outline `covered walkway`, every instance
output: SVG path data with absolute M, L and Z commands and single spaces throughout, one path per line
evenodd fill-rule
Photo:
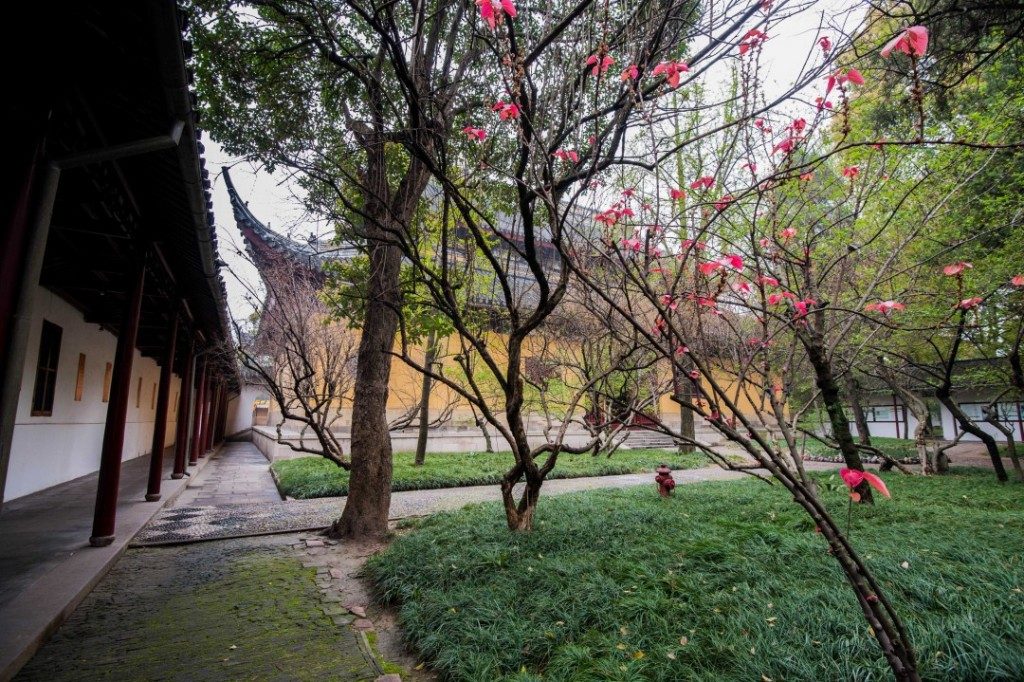
M 190 481 L 190 475 L 178 480 L 170 479 L 174 456 L 165 454 L 161 501 L 145 502 L 150 457 L 141 457 L 122 463 L 117 510 L 117 532 L 115 541 L 106 547 L 90 547 L 89 540 L 96 497 L 98 472 L 9 502 L 0 511 L 0 633 L 0 679 L 6 679 L 26 661 L 75 608 L 122 554 L 130 541 L 164 506 L 175 499 Z M 193 476 L 211 460 L 208 456 L 187 470 Z

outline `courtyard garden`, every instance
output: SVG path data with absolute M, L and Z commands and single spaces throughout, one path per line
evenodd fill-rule
M 486 453 L 482 452 L 428 454 L 423 466 L 414 465 L 414 452 L 394 453 L 394 470 L 391 487 L 393 491 L 445 488 L 463 486 L 497 484 L 508 469 L 512 456 L 509 452 Z M 698 453 L 682 454 L 674 450 L 639 449 L 617 451 L 612 456 L 584 454 L 562 454 L 549 478 L 555 479 L 651 472 L 664 462 L 675 469 L 691 469 L 710 465 L 708 458 Z M 275 462 L 272 468 L 282 494 L 296 498 L 315 498 L 347 495 L 349 472 L 321 457 L 313 456 Z
M 367 566 L 381 600 L 396 605 L 410 645 L 446 680 L 889 680 L 890 670 L 825 542 L 808 519 L 779 486 L 748 480 L 687 485 L 665 500 L 648 488 L 582 493 L 549 498 L 540 507 L 534 533 L 509 535 L 498 506 L 486 503 L 419 521 Z M 855 505 L 849 518 L 849 534 L 905 619 L 923 678 L 931 680 L 1018 680 L 1024 678 L 1024 562 L 1020 552 L 1024 513 L 1021 487 L 997 484 L 990 472 L 969 471 L 939 478 L 884 475 L 893 496 L 873 506 Z M 817 476 L 826 503 L 846 527 L 848 498 L 837 474 Z

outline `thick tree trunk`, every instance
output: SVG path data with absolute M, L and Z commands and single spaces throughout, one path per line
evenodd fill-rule
M 805 340 L 804 344 L 808 354 L 808 358 L 814 370 L 816 384 L 820 392 L 821 399 L 826 408 L 832 432 L 832 439 L 837 443 L 847 468 L 864 471 L 864 466 L 849 428 L 849 423 L 843 408 L 839 388 L 835 379 L 831 364 L 820 338 L 814 337 Z M 857 488 L 862 503 L 873 503 L 870 486 L 863 481 Z
M 370 276 L 368 284 L 368 297 L 357 357 L 357 367 L 352 414 L 351 464 L 348 495 L 342 516 L 333 525 L 329 533 L 336 537 L 382 537 L 387 534 L 392 472 L 392 452 L 387 414 L 387 405 L 393 345 L 398 328 L 399 276 L 401 253 L 398 248 L 383 242 L 370 245 Z
M 426 447 L 429 434 L 429 403 L 432 381 L 430 376 L 424 372 L 422 378 L 417 445 L 414 462 L 414 466 L 422 466 L 425 461 Z M 431 331 L 428 336 L 425 352 L 424 366 L 428 371 L 432 368 L 437 354 L 435 333 Z
M 1008 481 L 1008 476 L 1003 465 L 995 439 L 989 434 L 974 424 L 952 399 L 948 388 L 938 388 L 936 392 L 936 398 L 948 409 L 964 431 L 978 438 L 985 444 L 998 480 L 1002 482 Z
M 858 440 L 863 445 L 871 446 L 870 427 L 867 421 L 860 398 L 861 395 L 859 383 L 850 370 L 845 375 L 846 392 L 850 403 L 858 433 Z
M 522 493 L 517 503 L 514 496 L 514 488 L 516 481 L 507 476 L 501 486 L 503 504 L 505 509 L 508 528 L 512 531 L 521 532 L 528 532 L 533 530 L 533 524 L 541 487 L 543 483 L 542 479 L 528 477 Z

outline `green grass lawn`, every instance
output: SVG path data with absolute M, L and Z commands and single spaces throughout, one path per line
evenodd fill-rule
M 840 571 L 810 521 L 779 487 L 748 480 L 681 486 L 672 499 L 660 500 L 649 486 L 542 498 L 533 534 L 510 535 L 498 505 L 484 504 L 426 518 L 367 564 L 367 571 L 383 601 L 396 604 L 409 642 L 445 680 L 891 680 L 891 675 Z M 930 680 L 1024 680 L 1024 485 L 997 485 L 990 471 L 927 478 L 885 474 L 893 499 L 853 510 L 852 539 L 883 584 L 909 628 L 923 677 Z M 827 504 L 845 521 L 847 500 L 834 475 L 825 478 Z
M 414 453 L 395 453 L 392 489 L 396 491 L 476 485 L 497 484 L 513 462 L 511 452 L 497 453 L 432 453 L 427 455 L 425 464 L 419 468 L 413 465 Z M 674 451 L 658 450 L 618 450 L 611 458 L 586 454 L 561 454 L 549 479 L 633 473 L 652 471 L 663 461 L 674 468 L 693 468 L 712 465 L 705 456 L 698 454 L 680 454 Z M 314 456 L 276 462 L 272 466 L 283 494 L 297 498 L 311 498 L 346 495 L 348 488 L 348 472 L 323 458 Z

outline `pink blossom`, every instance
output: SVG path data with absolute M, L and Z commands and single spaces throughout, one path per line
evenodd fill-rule
M 780 233 L 780 237 L 784 240 L 788 240 L 796 236 L 797 232 L 795 228 L 789 227 L 783 229 Z
M 685 345 L 679 345 L 681 346 L 677 346 L 675 350 L 675 354 L 680 355 L 688 353 L 689 351 L 688 347 Z
M 510 18 L 516 17 L 517 11 L 513 0 L 500 0 L 500 2 L 493 0 L 476 0 L 479 7 L 481 16 L 493 31 L 497 24 L 501 22 L 506 15 Z
M 803 132 L 807 124 L 806 119 L 802 118 L 795 118 L 790 126 L 794 132 L 798 134 Z
M 798 319 L 804 317 L 808 314 L 810 307 L 816 304 L 816 300 L 808 298 L 803 300 L 794 301 L 793 305 L 797 312 L 795 313 L 794 317 Z
M 943 269 L 944 275 L 952 277 L 959 276 L 967 269 L 973 268 L 972 264 L 968 262 L 959 262 L 947 265 Z
M 739 255 L 733 254 L 726 254 L 720 261 L 723 266 L 727 266 L 737 271 L 741 271 L 744 266 L 744 261 Z
M 802 181 L 809 181 L 814 178 L 813 177 L 813 172 L 808 172 L 800 174 L 799 179 Z
M 636 64 L 630 64 L 621 74 L 620 79 L 624 82 L 631 80 L 637 80 L 639 77 L 639 70 Z
M 699 380 L 700 378 L 700 372 L 697 370 L 691 370 L 688 374 L 689 377 L 694 380 Z
M 788 137 L 774 146 L 772 153 L 782 152 L 788 154 L 793 151 L 799 139 L 795 137 Z
M 686 195 L 685 191 L 681 189 L 670 189 L 670 195 L 671 199 L 675 201 L 677 200 L 681 200 L 685 199 Z
M 741 281 L 739 282 L 735 282 L 730 286 L 736 293 L 746 294 L 750 293 L 751 289 L 749 282 L 745 281 Z
M 754 28 L 750 30 L 744 35 L 739 44 L 739 53 L 741 56 L 745 54 L 751 49 L 758 46 L 768 39 L 768 35 L 759 29 Z
M 826 53 L 830 51 L 832 46 L 831 39 L 827 36 L 823 36 L 818 40 L 818 44 L 822 50 L 822 51 Z
M 688 250 L 692 248 L 698 250 L 702 250 L 706 248 L 706 244 L 703 242 L 690 239 L 686 239 L 681 242 L 681 249 Z
M 724 195 L 715 202 L 714 205 L 715 209 L 720 212 L 725 210 L 728 206 L 728 205 L 734 201 L 734 198 L 730 195 Z
M 498 112 L 501 120 L 516 119 L 519 115 L 519 109 L 517 105 L 513 103 L 506 103 L 499 99 L 492 107 L 492 111 Z
M 892 300 L 886 300 L 868 304 L 864 307 L 866 312 L 878 312 L 884 315 L 888 315 L 895 311 L 900 311 L 905 310 L 905 304 Z
M 852 180 L 856 179 L 860 172 L 859 166 L 855 165 L 844 167 L 842 173 L 843 177 L 848 178 Z
M 482 141 L 486 138 L 487 134 L 485 130 L 480 128 L 476 128 L 469 126 L 462 128 L 462 132 L 466 134 L 469 139 L 474 139 L 478 141 Z
M 985 300 L 981 297 L 972 297 L 961 300 L 956 307 L 962 309 L 967 310 L 976 307 Z
M 893 51 L 901 52 L 916 58 L 923 56 L 927 50 L 929 38 L 928 29 L 923 26 L 911 26 L 889 41 L 882 49 L 880 53 L 883 58 L 888 58 Z
M 883 495 L 889 499 L 891 496 L 883 480 L 873 473 L 843 467 L 840 470 L 840 475 L 846 485 L 851 491 L 860 486 L 862 482 L 867 481 L 869 485 L 877 490 Z
M 779 287 L 779 282 L 776 278 L 769 276 L 764 275 L 757 278 L 757 282 L 764 285 L 771 286 Z
M 595 76 L 606 73 L 610 67 L 614 64 L 614 59 L 608 55 L 593 54 L 588 57 L 585 64 L 592 67 L 591 74 Z
M 694 190 L 701 189 L 709 189 L 714 186 L 715 180 L 713 176 L 704 176 L 697 179 L 690 184 L 690 188 Z
M 660 298 L 661 305 L 669 307 L 672 310 L 676 310 L 678 305 L 676 297 L 671 294 L 663 294 Z
M 833 109 L 833 102 L 829 101 L 822 97 L 816 97 L 815 102 L 818 110 L 829 109 Z
M 1011 278 L 1011 284 L 1016 287 L 1024 287 L 1024 274 L 1016 275 Z
M 678 62 L 661 62 L 653 69 L 652 75 L 656 76 L 664 74 L 668 83 L 672 88 L 677 88 L 680 83 L 680 75 L 689 71 L 689 66 L 684 62 L 680 61 Z
M 570 161 L 574 163 L 578 163 L 579 159 L 578 153 L 574 150 L 566 150 L 560 149 L 553 153 L 553 156 L 560 159 L 564 161 Z
M 749 169 L 751 173 L 756 173 L 757 169 L 757 164 L 752 162 L 748 162 L 744 164 L 743 163 L 742 168 L 744 168 Z
M 619 213 L 613 209 L 609 209 L 596 215 L 595 217 L 595 221 L 603 223 L 607 226 L 610 227 L 618 223 Z
M 718 261 L 708 261 L 698 265 L 698 269 L 702 275 L 708 276 L 720 269 L 724 267 L 722 263 Z

